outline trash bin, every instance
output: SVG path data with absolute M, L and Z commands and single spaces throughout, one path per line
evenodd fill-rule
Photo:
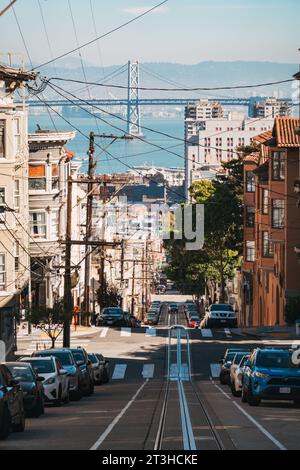
M 296 320 L 296 335 L 299 336 L 300 336 L 300 320 Z

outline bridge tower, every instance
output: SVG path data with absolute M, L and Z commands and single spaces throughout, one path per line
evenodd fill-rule
M 139 95 L 139 65 L 138 61 L 128 61 L 128 88 L 127 111 L 127 133 L 133 135 L 141 136 L 142 134 L 140 126 L 140 118 Z

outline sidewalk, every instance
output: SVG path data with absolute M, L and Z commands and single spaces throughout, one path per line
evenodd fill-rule
M 290 327 L 288 326 L 266 326 L 262 327 L 240 327 L 239 330 L 243 336 L 272 339 L 298 340 L 300 341 L 300 336 L 296 336 L 296 330 L 295 326 Z
M 99 328 L 92 326 L 93 327 L 88 327 L 78 326 L 76 330 L 75 332 L 75 330 L 73 325 L 72 324 L 71 331 L 71 338 L 83 337 L 87 336 L 91 336 L 95 335 L 99 332 Z M 33 328 L 31 333 L 29 336 L 27 329 L 21 330 L 17 333 L 17 339 L 25 339 L 36 340 L 48 338 L 48 335 L 39 329 L 37 328 Z M 63 334 L 61 333 L 60 337 Z

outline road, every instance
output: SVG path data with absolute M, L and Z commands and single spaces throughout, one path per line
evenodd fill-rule
M 164 308 L 159 325 L 154 328 L 124 329 L 100 328 L 96 335 L 77 339 L 74 344 L 80 343 L 90 352 L 101 352 L 109 359 L 111 379 L 108 384 L 95 388 L 95 394 L 78 402 L 73 402 L 60 408 L 47 407 L 45 415 L 37 419 L 27 419 L 25 433 L 11 434 L 7 440 L 0 443 L 0 449 L 19 450 L 25 449 L 40 450 L 72 449 L 93 450 L 207 450 L 264 449 L 269 450 L 300 449 L 300 409 L 289 403 L 263 403 L 257 408 L 253 408 L 232 396 L 228 387 L 220 385 L 217 378 L 218 370 L 218 361 L 226 348 L 236 345 L 252 348 L 261 344 L 260 340 L 245 338 L 236 331 L 214 330 L 186 330 L 182 328 L 168 328 L 175 324 L 187 326 L 183 313 L 179 313 L 178 318 L 170 317 Z M 31 352 L 32 345 L 24 339 L 21 347 Z M 162 300 L 172 301 L 175 297 L 161 296 Z M 176 301 L 186 299 L 176 296 Z M 281 340 L 274 341 L 280 345 Z

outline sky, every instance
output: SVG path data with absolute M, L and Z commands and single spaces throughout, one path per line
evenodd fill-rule
M 209 60 L 217 61 L 252 60 L 292 63 L 299 63 L 300 57 L 298 50 L 300 46 L 299 21 L 300 15 L 300 0 L 170 0 L 155 11 L 92 45 L 81 50 L 84 61 L 96 65 L 106 66 L 125 63 L 130 59 L 142 62 L 171 62 L 191 64 Z M 97 35 L 104 33 L 160 2 L 158 0 L 17 0 L 15 10 L 32 63 L 42 63 L 75 47 L 77 43 L 68 1 L 71 5 L 79 45 L 96 37 L 90 4 L 93 6 Z M 24 54 L 25 61 L 29 62 L 12 9 L 0 17 L 0 53 L 9 51 Z M 48 44 L 40 10 L 40 5 L 43 12 L 50 45 Z M 4 8 L 11 0 L 0 0 L 0 9 Z M 78 58 L 78 52 L 72 56 Z

